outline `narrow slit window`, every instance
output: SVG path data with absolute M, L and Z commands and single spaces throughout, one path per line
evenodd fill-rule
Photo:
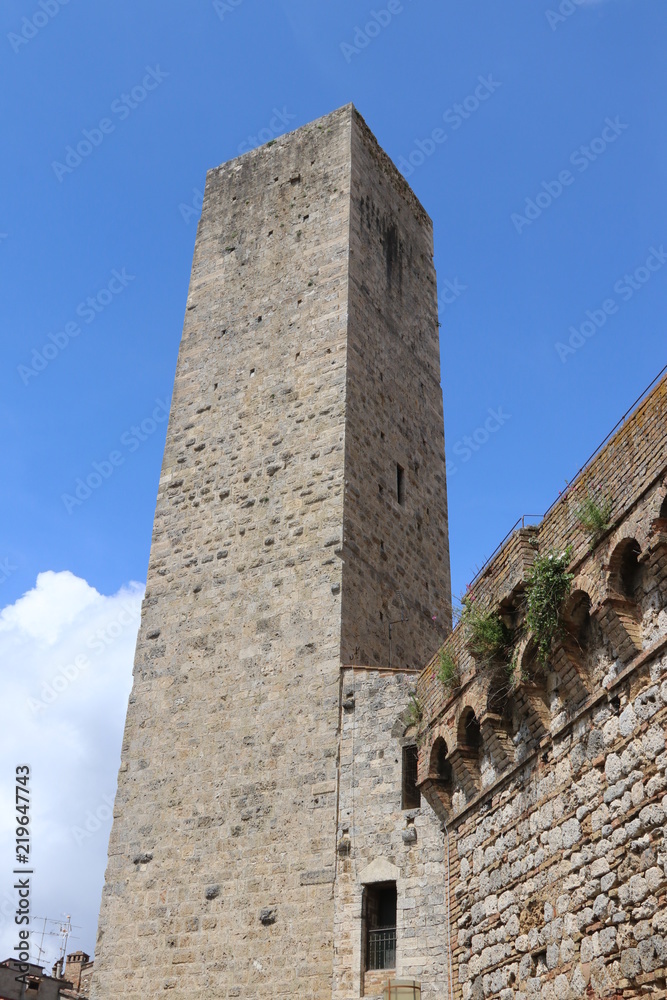
M 405 472 L 403 467 L 398 463 L 396 467 L 397 473 L 396 479 L 397 485 L 397 497 L 399 505 L 403 505 L 405 501 Z
M 409 810 L 419 808 L 421 804 L 421 797 L 419 789 L 417 785 L 418 767 L 418 749 L 416 745 L 403 746 L 402 795 L 402 810 Z

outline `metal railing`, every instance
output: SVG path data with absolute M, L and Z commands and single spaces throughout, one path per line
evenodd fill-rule
M 608 442 L 645 399 L 667 371 L 667 365 L 665 365 L 652 381 L 632 404 L 604 439 L 584 463 L 567 485 L 570 490 L 591 464 Z M 560 494 L 548 508 L 543 515 L 524 515 L 520 517 L 489 557 L 485 561 L 475 574 L 469 586 L 470 588 L 481 577 L 490 564 L 507 543 L 511 537 L 519 527 L 526 527 L 528 522 L 538 523 L 551 512 L 561 499 Z
M 396 927 L 368 930 L 368 966 L 369 970 L 395 969 L 396 943 Z

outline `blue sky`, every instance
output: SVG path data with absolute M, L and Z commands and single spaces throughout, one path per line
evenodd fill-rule
M 353 101 L 410 182 L 434 221 L 436 263 L 441 297 L 441 352 L 448 465 L 453 588 L 457 595 L 519 515 L 542 512 L 665 362 L 664 320 L 667 302 L 667 212 L 663 167 L 667 158 L 667 7 L 658 0 L 512 0 L 390 0 L 316 3 L 297 0 L 83 1 L 5 0 L 0 15 L 0 88 L 4 137 L 0 217 L 3 467 L 1 485 L 0 606 L 7 608 L 28 594 L 29 616 L 6 615 L 7 634 L 28 665 L 46 656 L 54 678 L 64 655 L 33 623 L 50 600 L 63 643 L 75 615 L 68 603 L 71 586 L 83 595 L 80 615 L 105 595 L 114 622 L 131 581 L 144 584 L 166 421 L 184 312 L 200 196 L 206 171 L 252 145 Z M 79 905 L 88 920 L 80 945 L 92 949 L 95 911 L 104 864 L 105 838 L 101 832 L 90 863 L 91 897 Z M 99 788 L 78 812 L 100 810 L 115 781 L 116 750 L 96 774 Z M 118 742 L 132 646 L 125 633 L 118 655 Z M 102 484 L 78 505 L 62 501 L 76 483 L 97 470 Z M 72 731 L 75 703 L 64 690 L 51 716 Z M 73 755 L 61 772 L 86 777 Z M 43 907 L 61 908 L 55 884 Z M 81 162 L 66 151 L 83 141 Z M 104 711 L 91 693 L 90 711 Z
M 440 286 L 449 278 L 462 292 L 441 310 L 442 367 L 448 452 L 452 568 L 456 593 L 521 512 L 541 512 L 662 364 L 667 269 L 657 271 L 624 302 L 612 288 L 667 238 L 664 186 L 667 10 L 658 0 L 611 0 L 583 5 L 528 2 L 406 0 L 364 48 L 353 51 L 357 26 L 387 20 L 386 5 L 343 0 L 334 5 L 292 0 L 175 3 L 155 0 L 87 5 L 71 0 L 27 41 L 8 38 L 39 5 L 11 0 L 3 5 L 1 77 L 4 131 L 0 257 L 3 324 L 2 406 L 5 435 L 0 556 L 16 566 L 0 591 L 5 603 L 25 592 L 43 569 L 70 570 L 106 594 L 145 576 L 165 422 L 130 452 L 120 439 L 170 396 L 196 229 L 196 216 L 178 207 L 195 203 L 207 169 L 231 157 L 281 113 L 290 130 L 352 99 L 393 159 L 406 158 L 440 126 L 448 136 L 408 178 L 433 219 Z M 19 374 L 54 333 L 77 321 L 77 306 L 101 291 L 104 308 L 36 375 Z M 86 502 L 68 512 L 61 496 L 117 449 L 124 460 Z M 592 337 L 562 360 L 554 346 L 611 296 L 619 308 Z M 511 218 L 568 167 L 573 179 L 541 214 L 518 231 Z M 56 175 L 56 163 L 105 117 L 114 128 L 71 173 Z M 569 158 L 602 135 L 608 118 L 625 127 L 584 170 Z M 123 119 L 111 106 L 142 83 L 149 66 L 164 78 Z M 508 418 L 476 452 L 464 443 L 499 406 Z M 465 119 L 447 111 L 474 94 L 481 75 L 497 88 Z M 113 269 L 132 277 L 106 306 Z

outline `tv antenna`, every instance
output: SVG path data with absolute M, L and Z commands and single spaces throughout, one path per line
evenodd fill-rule
M 62 963 L 65 959 L 70 938 L 77 940 L 76 936 L 71 933 L 73 929 L 80 929 L 79 925 L 71 925 L 71 915 L 65 913 L 61 919 L 57 919 L 42 917 L 34 917 L 33 920 L 42 922 L 41 932 L 32 931 L 33 937 L 36 933 L 40 934 L 40 945 L 33 945 L 37 955 L 37 964 L 42 965 L 46 951 L 43 947 L 45 937 L 52 937 L 59 938 L 61 942 L 57 961 Z M 53 929 L 47 930 L 47 925 Z

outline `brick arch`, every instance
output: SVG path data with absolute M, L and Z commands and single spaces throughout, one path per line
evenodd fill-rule
M 590 649 L 595 639 L 591 614 L 592 602 L 590 595 L 586 590 L 578 588 L 572 591 L 565 605 L 562 615 L 563 628 L 579 649 L 584 652 Z
M 552 652 L 551 663 L 561 689 L 561 701 L 569 712 L 587 698 L 593 685 L 592 662 L 594 656 L 604 645 L 603 634 L 593 612 L 593 604 L 590 594 L 581 585 L 572 591 L 563 608 L 561 616 L 561 630 Z
M 483 716 L 489 713 L 511 720 L 511 713 L 510 694 L 512 682 L 507 668 L 493 672 L 488 678 L 483 689 L 483 696 L 480 700 L 480 723 Z
M 579 572 L 573 581 L 571 587 L 570 595 L 580 591 L 586 593 L 590 599 L 592 614 L 606 595 L 606 582 L 603 576 L 599 571 L 599 562 L 596 560 L 593 564 L 586 569 Z M 566 607 L 569 601 L 569 597 L 566 603 Z
M 632 601 L 636 600 L 636 594 L 641 582 L 642 566 L 640 561 L 641 553 L 641 547 L 635 537 L 627 537 L 620 540 L 616 545 L 610 557 L 607 581 L 609 593 L 617 597 Z
M 468 798 L 472 798 L 481 787 L 481 762 L 484 746 L 480 722 L 473 706 L 467 701 L 458 714 L 457 723 L 457 736 L 456 745 L 452 753 L 452 762 L 457 782 L 464 790 Z
M 446 779 L 451 779 L 452 775 L 451 767 L 451 763 L 448 758 L 449 749 L 446 741 L 443 736 L 438 736 L 434 741 L 429 756 L 429 760 L 428 773 L 429 777 L 441 780 Z
M 525 682 L 537 685 L 544 686 L 546 675 L 546 666 L 539 661 L 538 652 L 538 646 L 536 641 L 530 634 L 520 649 L 518 658 L 519 662 L 520 677 Z
M 654 517 L 649 530 L 647 541 L 647 558 L 648 569 L 653 587 L 658 591 L 658 604 L 663 607 L 667 604 L 667 544 L 667 476 L 657 489 L 652 501 Z
M 480 725 L 474 708 L 470 705 L 466 705 L 460 713 L 457 726 L 457 747 L 476 751 L 479 755 L 483 744 Z
M 523 580 L 514 586 L 508 596 L 501 600 L 498 609 L 499 614 L 513 634 L 523 623 L 525 615 L 525 583 Z
M 646 580 L 647 565 L 639 543 L 635 535 L 627 535 L 616 542 L 610 557 L 607 568 L 607 593 L 597 615 L 614 654 L 627 664 L 642 648 L 642 611 L 643 587 Z
M 537 644 L 533 636 L 529 636 L 520 643 L 517 653 L 518 667 L 514 697 L 514 703 L 518 726 L 523 722 L 527 724 L 532 740 L 538 743 L 550 729 L 551 714 L 547 689 L 547 667 L 539 661 Z
M 513 738 L 517 730 L 514 710 L 513 680 L 508 669 L 504 667 L 488 676 L 482 690 L 483 697 L 482 708 L 478 717 L 480 723 L 484 747 L 484 754 L 491 762 L 496 773 L 500 773 L 513 764 L 516 754 Z
M 455 788 L 455 776 L 449 753 L 449 747 L 445 738 L 441 735 L 437 735 L 428 753 L 427 775 L 420 785 L 420 791 L 439 818 L 445 821 L 450 817 L 452 809 L 452 798 Z

